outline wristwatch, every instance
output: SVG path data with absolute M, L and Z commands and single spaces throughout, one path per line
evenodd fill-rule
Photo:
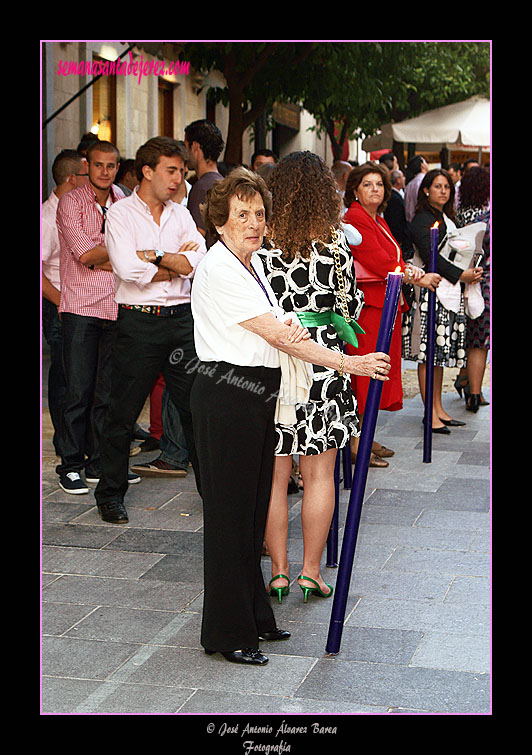
M 153 251 L 155 251 L 155 257 L 154 264 L 158 266 L 159 266 L 161 260 L 164 255 L 164 251 L 157 249 Z

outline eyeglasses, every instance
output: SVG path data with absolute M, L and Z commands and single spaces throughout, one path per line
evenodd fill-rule
M 89 174 L 87 173 L 79 174 L 77 173 L 73 175 L 75 175 L 81 177 L 88 177 Z

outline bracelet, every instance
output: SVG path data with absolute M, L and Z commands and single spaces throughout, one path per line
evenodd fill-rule
M 150 262 L 150 260 L 147 254 L 146 255 L 146 250 L 143 250 L 143 253 L 147 262 Z
M 340 376 L 343 376 L 344 360 L 344 354 L 342 351 L 340 361 L 340 366 L 338 371 Z

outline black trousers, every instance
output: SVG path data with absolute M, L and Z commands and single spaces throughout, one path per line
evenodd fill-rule
M 201 474 L 204 521 L 204 594 L 201 642 L 205 648 L 224 652 L 249 647 L 258 647 L 258 633 L 274 630 L 276 623 L 261 571 L 262 547 L 271 489 L 274 459 L 274 414 L 281 370 L 261 367 L 241 367 L 220 362 L 199 364 L 191 395 L 191 406 L 194 424 L 194 432 Z
M 99 457 L 101 436 L 108 407 L 111 381 L 111 358 L 114 346 L 117 327 L 116 321 L 64 312 L 61 317 L 63 340 L 63 360 L 66 388 L 63 405 L 63 420 L 61 442 L 61 464 L 56 467 L 56 472 L 60 475 L 70 472 L 82 472 L 84 468 L 92 473 L 99 469 Z
M 168 392 L 179 413 L 199 491 L 201 487 L 193 434 L 190 407 L 190 390 L 195 377 L 193 366 L 197 359 L 194 345 L 192 316 L 189 303 L 180 306 L 178 313 L 168 316 L 159 316 L 119 307 L 117 337 L 113 353 L 110 402 L 100 444 L 100 480 L 95 490 L 95 497 L 98 504 L 123 500 L 128 488 L 129 454 L 132 430 L 159 372 L 163 374 Z

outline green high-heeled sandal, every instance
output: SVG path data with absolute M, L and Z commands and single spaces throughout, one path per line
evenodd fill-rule
M 308 599 L 308 595 L 316 595 L 317 597 L 328 598 L 332 596 L 334 588 L 327 583 L 325 583 L 330 589 L 329 593 L 324 593 L 321 589 L 318 582 L 308 576 L 300 575 L 297 580 L 306 580 L 311 582 L 317 587 L 310 587 L 299 585 L 304 594 L 304 602 L 306 603 Z
M 277 593 L 278 601 L 280 604 L 282 601 L 282 596 L 288 595 L 290 590 L 289 584 L 282 587 L 273 587 L 272 582 L 280 578 L 284 578 L 289 583 L 289 577 L 283 574 L 279 574 L 271 578 L 269 585 L 269 591 L 270 597 L 274 591 Z

